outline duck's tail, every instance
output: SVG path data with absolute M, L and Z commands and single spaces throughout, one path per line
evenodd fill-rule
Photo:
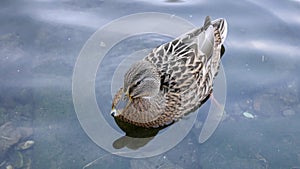
M 200 33 L 199 34 L 199 50 L 207 56 L 208 58 L 212 56 L 213 52 L 213 49 L 221 49 L 221 47 L 225 40 L 227 35 L 227 23 L 225 19 L 221 18 L 211 21 L 210 17 L 208 15 L 205 19 L 203 27 L 200 29 L 198 30 L 202 32 Z
M 215 41 L 215 45 L 222 45 L 224 42 L 226 38 L 227 34 L 227 23 L 225 19 L 221 18 L 220 18 L 218 19 L 217 19 L 213 21 L 212 20 L 212 24 L 214 28 Z
M 211 67 L 212 75 L 215 77 L 217 74 L 219 69 L 220 63 L 220 59 L 225 50 L 225 49 L 223 46 L 223 44 L 226 38 L 227 34 L 227 23 L 225 19 L 221 18 L 220 18 L 211 22 L 213 26 L 214 30 L 214 46 L 211 59 Z
M 206 56 L 205 57 L 205 64 L 203 70 L 203 74 L 206 74 L 207 77 L 202 80 L 207 80 L 207 82 L 209 82 L 208 86 L 212 86 L 213 79 L 214 79 L 218 72 L 220 64 L 222 50 L 222 46 L 224 42 L 227 35 L 227 24 L 226 20 L 221 18 L 211 21 L 209 16 L 207 16 L 205 20 L 204 25 L 201 29 L 203 29 L 201 33 L 200 33 L 198 37 L 199 43 L 199 49 L 200 55 Z

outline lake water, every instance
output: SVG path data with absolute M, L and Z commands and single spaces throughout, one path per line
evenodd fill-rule
M 255 0 L 249 1 L 193 0 L 156 0 L 152 1 L 140 0 L 128 1 L 114 0 L 110 1 L 94 0 L 85 1 L 73 0 L 36 0 L 18 1 L 2 0 L 0 4 L 0 120 L 0 126 L 9 121 L 17 127 L 33 128 L 33 133 L 30 137 L 19 139 L 20 143 L 29 140 L 34 140 L 35 144 L 27 150 L 16 150 L 17 145 L 13 145 L 0 159 L 0 169 L 10 165 L 16 168 L 48 168 L 52 169 L 83 168 L 199 168 L 208 169 L 217 168 L 296 169 L 300 168 L 300 80 L 299 76 L 300 68 L 300 4 L 300 0 L 273 1 L 269 0 L 263 1 Z M 182 140 L 168 151 L 150 158 L 135 159 L 114 155 L 95 143 L 82 127 L 74 108 L 72 93 L 72 79 L 76 61 L 83 46 L 92 35 L 102 27 L 123 16 L 145 12 L 160 12 L 180 17 L 197 26 L 202 26 L 205 16 L 209 15 L 214 19 L 222 17 L 228 21 L 228 34 L 225 44 L 226 51 L 222 59 L 223 66 L 226 77 L 227 91 L 224 117 L 214 134 L 203 145 L 198 142 L 201 126 L 207 114 L 209 103 L 201 108 L 192 128 Z M 118 64 L 127 56 L 133 52 L 145 48 L 152 48 L 171 39 L 168 35 L 146 34 L 130 37 L 119 43 L 105 56 L 96 75 L 95 90 L 97 101 L 106 121 L 118 132 L 122 132 L 109 115 L 112 97 L 110 85 L 112 76 Z M 112 137 L 112 133 L 99 131 L 101 140 Z M 254 118 L 244 117 L 245 112 L 253 114 Z M 156 136 L 153 140 L 147 140 L 146 144 L 155 143 Z M 162 133 L 167 132 L 167 128 Z

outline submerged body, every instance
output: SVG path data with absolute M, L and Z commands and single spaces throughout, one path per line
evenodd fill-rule
M 179 119 L 183 116 L 199 108 L 209 97 L 212 92 L 213 86 L 213 81 L 218 71 L 220 62 L 222 45 L 226 37 L 227 31 L 227 22 L 223 19 L 219 19 L 212 21 L 207 16 L 203 27 L 195 29 L 183 35 L 168 43 L 162 45 L 156 48 L 142 60 L 137 62 L 132 65 L 125 75 L 123 88 L 119 89 L 114 98 L 112 106 L 112 114 L 114 117 L 135 125 L 143 127 L 157 127 L 167 125 Z

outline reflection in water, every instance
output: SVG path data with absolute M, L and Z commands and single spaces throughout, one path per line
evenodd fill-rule
M 170 3 L 180 3 L 185 1 L 182 0 L 165 0 L 165 2 Z
M 299 52 L 299 46 L 294 45 L 285 43 L 280 41 L 279 39 L 278 41 L 272 40 L 256 39 L 254 40 L 244 41 L 244 43 L 239 43 L 241 42 L 237 39 L 235 39 L 230 42 L 230 45 L 232 45 L 232 48 L 240 49 L 242 49 L 240 48 L 249 50 L 254 49 L 267 53 L 274 54 L 283 55 L 290 58 L 295 59 L 300 59 L 296 56 Z
M 126 147 L 133 150 L 137 150 L 139 148 L 144 146 L 155 137 L 141 138 L 136 138 L 125 136 L 122 137 L 118 139 L 113 143 L 113 147 L 116 149 L 120 149 Z
M 279 18 L 284 21 L 293 24 L 300 24 L 300 18 L 298 17 L 300 13 L 299 9 L 299 5 L 300 1 L 298 0 L 290 0 L 290 4 L 288 7 L 287 4 L 285 1 L 279 1 L 276 3 L 272 4 L 272 8 L 270 8 L 270 3 L 269 1 L 251 0 L 250 3 L 253 3 L 263 8 L 263 9 L 268 11 L 278 18 Z
M 136 126 L 120 120 L 115 118 L 115 121 L 122 131 L 123 130 L 126 134 L 126 135 L 114 141 L 113 146 L 116 149 L 120 149 L 126 147 L 130 149 L 136 150 L 137 149 L 144 146 L 149 142 L 156 136 L 159 131 L 167 127 L 168 126 L 165 126 L 157 128 L 145 128 Z

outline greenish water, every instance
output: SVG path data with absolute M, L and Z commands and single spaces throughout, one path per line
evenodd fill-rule
M 24 162 L 22 168 L 48 168 L 53 169 L 84 168 L 138 168 L 144 166 L 151 168 L 201 168 L 205 169 L 218 168 L 274 168 L 278 169 L 295 168 L 300 168 L 300 101 L 299 97 L 300 83 L 298 73 L 300 69 L 300 56 L 299 51 L 300 37 L 299 28 L 300 2 L 295 0 L 278 2 L 268 1 L 187 1 L 137 1 L 125 2 L 117 0 L 111 1 L 79 1 L 75 0 L 55 1 L 13 1 L 5 0 L 0 2 L 0 82 L 0 126 L 7 122 L 11 122 L 16 126 L 33 128 L 33 135 L 19 141 L 34 140 L 35 144 L 30 148 L 21 152 Z M 115 19 L 130 14 L 150 11 L 163 12 L 172 14 L 183 18 L 198 26 L 202 25 L 203 19 L 207 14 L 214 18 L 223 17 L 227 19 L 229 32 L 225 43 L 226 51 L 222 61 L 226 75 L 227 85 L 226 116 L 211 138 L 203 144 L 197 143 L 200 131 L 199 126 L 195 125 L 189 133 L 180 143 L 170 150 L 156 157 L 136 160 L 113 155 L 99 147 L 89 138 L 81 127 L 74 110 L 72 96 L 72 73 L 78 55 L 82 47 L 87 40 L 97 29 Z M 1 169 L 10 164 L 15 166 L 20 163 L 20 159 L 14 146 L 0 159 Z M 111 101 L 110 92 L 96 88 L 98 103 L 105 103 L 104 110 L 109 110 Z M 146 36 L 145 45 L 156 45 L 166 40 L 166 37 Z M 203 122 L 209 105 L 204 105 L 197 118 L 196 124 Z M 242 112 L 249 112 L 256 116 L 253 120 L 243 116 Z M 112 126 L 116 127 L 108 114 L 106 118 Z M 115 63 L 120 60 L 107 60 L 107 63 Z M 110 77 L 102 76 L 100 81 L 104 81 Z M 102 138 L 109 137 L 111 133 L 105 133 Z M 129 49 L 125 48 L 123 54 L 130 53 Z M 112 72 L 114 67 L 107 67 L 108 71 Z M 123 46 L 132 44 L 123 42 Z

